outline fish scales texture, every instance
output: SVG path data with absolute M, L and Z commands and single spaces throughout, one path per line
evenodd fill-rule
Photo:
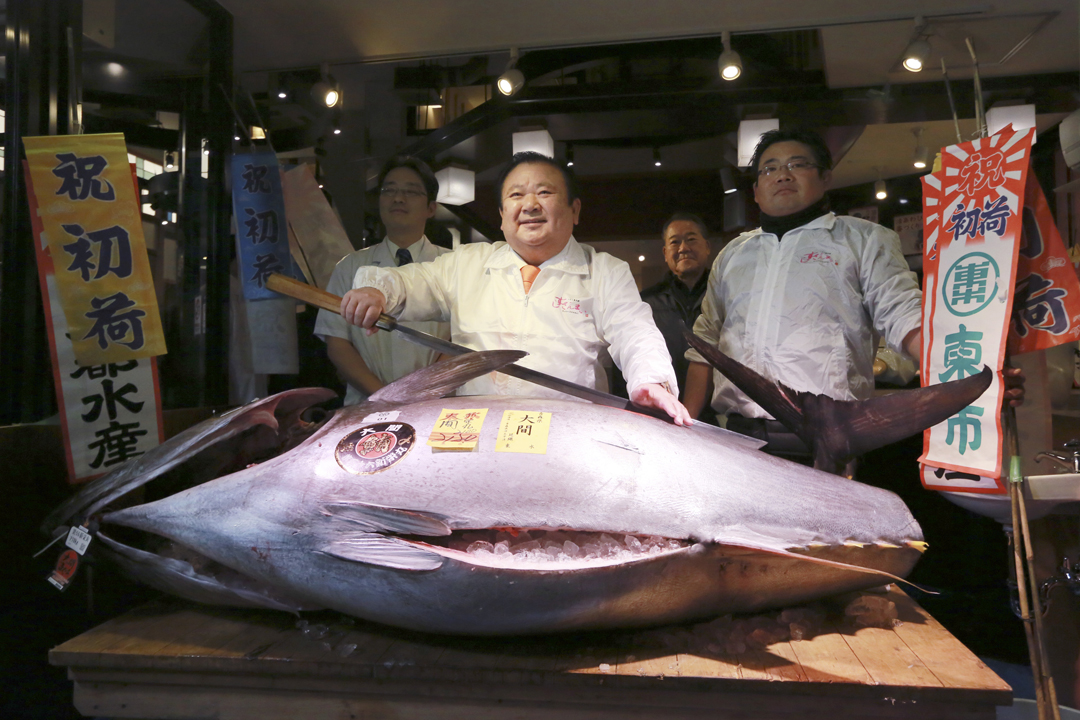
M 646 416 L 581 402 L 499 397 L 462 397 L 391 406 L 369 403 L 340 411 L 307 440 L 281 456 L 149 504 L 109 513 L 103 520 L 166 536 L 222 564 L 317 605 L 412 629 L 475 634 L 546 632 L 578 628 L 646 625 L 799 602 L 833 592 L 879 584 L 882 577 L 795 558 L 783 552 L 816 544 L 837 549 L 847 542 L 900 545 L 923 538 L 917 524 L 901 501 L 891 493 L 711 439 Z M 688 548 L 636 561 L 565 569 L 492 567 L 461 553 L 396 536 L 418 525 L 434 528 L 542 528 L 658 536 L 693 541 Z M 417 434 L 409 451 L 390 467 L 369 475 L 356 475 L 343 468 L 334 455 L 341 439 L 365 426 L 364 417 L 390 407 L 399 414 L 392 422 L 411 426 Z M 476 452 L 434 452 L 425 442 L 443 408 L 489 408 Z M 552 412 L 545 455 L 493 452 L 504 409 Z M 919 553 L 903 546 L 883 559 L 871 552 L 865 559 L 846 552 L 824 558 L 904 575 L 913 565 Z

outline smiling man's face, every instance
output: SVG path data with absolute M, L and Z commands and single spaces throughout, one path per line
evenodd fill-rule
M 579 198 L 570 203 L 565 181 L 559 169 L 545 163 L 522 163 L 513 169 L 506 178 L 502 186 L 500 214 L 502 219 L 501 228 L 508 243 L 529 264 L 538 265 L 559 253 L 567 244 L 578 221 L 581 203 Z
M 696 222 L 685 220 L 677 220 L 669 223 L 665 231 L 664 240 L 664 255 L 666 263 L 673 274 L 688 285 L 693 285 L 703 272 L 710 253 L 710 246 Z
M 810 147 L 798 141 L 782 141 L 769 146 L 762 154 L 756 171 L 760 173 L 754 185 L 754 198 L 762 212 L 774 217 L 782 217 L 802 211 L 820 200 L 825 194 L 831 181 L 831 172 L 817 167 L 817 161 Z M 790 171 L 786 166 L 789 162 L 804 163 L 809 165 L 800 170 Z M 761 169 L 767 166 L 779 169 L 767 176 L 760 174 Z

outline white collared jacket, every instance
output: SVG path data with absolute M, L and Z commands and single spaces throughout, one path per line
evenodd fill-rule
M 665 342 L 654 324 L 649 306 L 642 302 L 627 263 L 571 238 L 563 250 L 543 264 L 527 296 L 519 273 L 524 262 L 505 242 L 468 244 L 429 263 L 417 263 L 396 269 L 358 268 L 353 287 L 371 286 L 381 290 L 387 298 L 387 313 L 404 320 L 450 320 L 452 341 L 477 350 L 520 349 L 530 353 L 519 364 L 585 386 L 607 391 L 606 365 L 610 356 L 623 372 L 631 392 L 644 383 L 664 384 L 677 395 L 677 384 Z M 492 373 L 465 384 L 458 395 L 494 394 L 568 398 L 564 394 L 498 373 Z

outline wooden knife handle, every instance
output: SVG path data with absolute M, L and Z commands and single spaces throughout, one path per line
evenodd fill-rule
M 341 297 L 281 274 L 274 273 L 267 278 L 265 286 L 268 289 L 339 315 L 341 304 Z

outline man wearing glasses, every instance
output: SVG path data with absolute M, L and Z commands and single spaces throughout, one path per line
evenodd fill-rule
M 761 211 L 761 227 L 737 237 L 715 258 L 702 311 L 693 330 L 726 354 L 767 377 L 795 389 L 849 401 L 869 398 L 874 388 L 875 333 L 884 337 L 889 346 L 918 360 L 921 346 L 921 291 L 902 254 L 897 234 L 877 224 L 831 213 L 826 193 L 831 180 L 832 157 L 822 138 L 811 132 L 775 130 L 764 134 L 755 151 L 751 167 L 757 174 L 753 195 Z M 768 415 L 691 349 L 685 400 L 688 411 L 696 418 L 708 400 L 719 415 L 727 415 L 727 428 L 768 441 L 765 451 L 795 459 L 809 458 L 809 452 L 798 438 Z
M 497 180 L 502 230 L 507 242 L 469 244 L 432 262 L 394 269 L 360 268 L 341 306 L 341 315 L 353 324 L 371 329 L 382 311 L 403 319 L 449 319 L 453 341 L 477 350 L 522 349 L 529 353 L 518 364 L 589 387 L 607 390 L 605 362 L 609 355 L 622 370 L 633 402 L 666 411 L 680 425 L 693 423 L 676 397 L 677 383 L 665 343 L 653 321 L 651 311 L 641 300 L 627 263 L 578 242 L 572 236 L 581 208 L 575 177 L 562 163 L 537 153 L 517 153 Z M 465 383 L 458 395 L 486 394 L 569 397 L 564 394 L 494 372 Z
M 382 222 L 386 229 L 386 237 L 378 244 L 349 254 L 337 264 L 325 290 L 341 296 L 351 289 L 354 276 L 359 267 L 394 267 L 433 260 L 450 250 L 433 245 L 425 236 L 425 221 L 434 216 L 439 185 L 431 169 L 420 159 L 396 155 L 385 164 L 379 175 L 379 209 Z M 326 342 L 328 356 L 347 386 L 345 405 L 357 404 L 385 385 L 435 361 L 438 353 L 404 340 L 392 333 L 382 332 L 369 336 L 337 314 L 320 309 L 314 332 Z M 444 339 L 449 339 L 449 324 L 440 322 L 417 322 L 409 326 Z

